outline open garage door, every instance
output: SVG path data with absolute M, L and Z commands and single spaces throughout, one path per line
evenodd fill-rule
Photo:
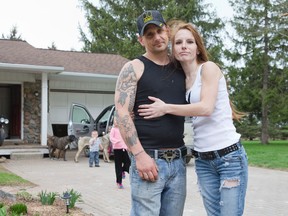
M 114 94 L 109 93 L 105 94 L 106 93 L 97 94 L 81 92 L 77 93 L 63 92 L 53 92 L 53 91 L 49 93 L 49 110 L 48 133 L 52 135 L 56 135 L 55 133 L 62 135 L 65 134 L 67 135 L 67 129 L 69 117 L 70 108 L 72 103 L 76 103 L 83 104 L 90 112 L 93 118 L 95 119 L 105 107 L 114 103 Z

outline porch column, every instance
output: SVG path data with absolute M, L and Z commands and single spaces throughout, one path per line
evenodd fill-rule
M 47 118 L 48 120 L 48 107 L 47 109 L 48 103 L 48 74 L 44 72 L 42 74 L 42 83 L 41 87 L 42 87 L 41 93 L 42 91 L 41 98 L 41 105 L 42 103 L 41 110 L 41 145 L 46 146 L 47 144 L 47 135 L 48 131 L 47 127 L 48 123 Z

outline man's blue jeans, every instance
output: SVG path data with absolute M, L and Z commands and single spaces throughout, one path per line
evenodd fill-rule
M 248 166 L 247 155 L 242 145 L 240 149 L 230 153 L 222 157 L 218 157 L 213 160 L 204 160 L 200 158 L 196 158 L 195 161 L 196 172 L 198 179 L 198 183 L 201 195 L 202 195 L 204 205 L 208 216 L 239 216 L 243 215 L 246 191 L 247 187 L 248 175 Z
M 157 159 L 156 162 L 159 170 L 158 175 L 158 180 L 155 182 L 150 182 L 142 180 L 139 176 L 137 169 L 136 170 L 135 158 L 131 156 L 130 176 L 131 190 L 132 205 L 131 212 L 130 216 L 182 216 L 186 197 L 186 165 L 184 159 L 176 159 L 170 162 L 163 159 Z

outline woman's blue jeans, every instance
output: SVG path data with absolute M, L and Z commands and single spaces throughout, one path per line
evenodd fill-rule
M 132 205 L 131 212 L 130 216 L 181 216 L 183 213 L 186 196 L 186 166 L 185 162 L 182 158 L 173 160 L 170 163 L 163 159 L 157 159 L 156 162 L 159 170 L 158 175 L 158 180 L 155 182 L 150 182 L 142 180 L 139 176 L 137 169 L 136 170 L 135 158 L 131 156 L 130 176 L 131 190 Z
M 196 172 L 198 179 L 198 183 L 201 195 L 202 195 L 204 205 L 208 216 L 239 216 L 243 215 L 248 178 L 248 163 L 247 156 L 245 150 L 239 142 L 240 149 L 230 153 L 222 157 L 218 157 L 213 160 L 204 160 L 200 158 L 196 158 L 195 161 Z

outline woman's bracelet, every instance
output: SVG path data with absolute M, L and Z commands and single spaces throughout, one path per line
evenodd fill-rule
M 145 151 L 143 150 L 141 150 L 141 151 L 135 154 L 134 153 L 134 157 L 136 157 Z

